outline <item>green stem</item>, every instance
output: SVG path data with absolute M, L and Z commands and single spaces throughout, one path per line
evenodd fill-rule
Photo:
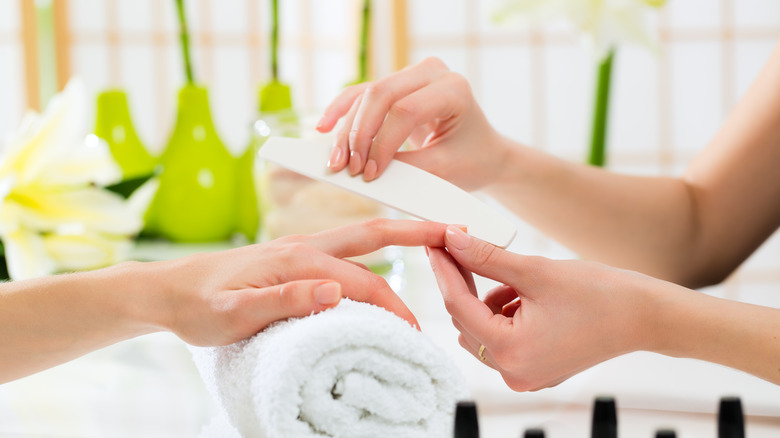
M 363 6 L 362 25 L 359 52 L 359 61 L 358 59 L 359 73 L 358 82 L 364 82 L 368 80 L 368 48 L 370 29 L 370 18 L 371 0 L 364 0 Z
M 591 143 L 589 161 L 590 165 L 604 167 L 606 159 L 605 155 L 607 131 L 609 97 L 611 78 L 611 73 L 614 55 L 614 49 L 610 49 L 607 55 L 599 65 L 596 86 L 596 93 L 593 119 Z
M 185 68 L 185 72 L 188 84 L 194 84 L 194 78 L 191 63 L 189 49 L 189 36 L 185 16 L 183 0 L 176 0 L 177 7 L 180 27 L 180 36 L 183 56 L 183 60 Z
M 278 0 L 272 0 L 271 3 L 272 8 L 271 37 L 271 63 L 272 79 L 274 82 L 278 81 L 278 35 L 279 31 L 278 26 L 279 19 Z

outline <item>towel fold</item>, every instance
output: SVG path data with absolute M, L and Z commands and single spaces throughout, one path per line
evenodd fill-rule
M 452 437 L 454 409 L 457 401 L 468 398 L 463 379 L 449 359 L 420 332 L 395 315 L 379 307 L 344 299 L 337 307 L 305 318 L 293 319 L 274 324 L 252 338 L 225 347 L 193 348 L 193 357 L 207 387 L 224 410 L 229 423 L 244 437 L 295 438 L 318 437 L 366 438 L 371 437 Z

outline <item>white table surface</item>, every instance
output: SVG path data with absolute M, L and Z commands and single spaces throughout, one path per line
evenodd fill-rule
M 518 438 L 526 427 L 543 426 L 549 438 L 584 438 L 590 435 L 590 404 L 596 395 L 613 395 L 617 398 L 620 437 L 653 437 L 656 428 L 675 427 L 679 437 L 717 437 L 715 413 L 720 395 L 739 395 L 747 415 L 747 436 L 751 438 L 780 437 L 780 387 L 734 370 L 697 361 L 673 359 L 648 353 L 637 353 L 617 358 L 588 370 L 556 387 L 532 393 L 515 393 L 506 387 L 496 372 L 484 366 L 458 346 L 456 332 L 450 323 L 423 252 L 418 249 L 404 250 L 406 264 L 405 285 L 400 294 L 417 316 L 425 333 L 450 356 L 464 375 L 478 407 L 483 438 Z M 202 426 L 214 416 L 217 409 L 203 387 L 184 344 L 173 335 L 161 333 L 123 342 L 47 371 L 0 386 L 0 437 L 196 437 Z M 490 281 L 479 280 L 480 291 L 490 286 Z M 158 254 L 163 249 L 146 247 L 141 250 Z M 186 248 L 169 252 L 175 256 L 193 249 Z M 208 250 L 221 248 L 213 246 L 201 248 Z

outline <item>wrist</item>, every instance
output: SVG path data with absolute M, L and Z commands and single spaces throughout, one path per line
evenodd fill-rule
M 112 296 L 114 304 L 115 317 L 125 322 L 131 337 L 161 331 L 166 328 L 165 322 L 169 313 L 159 271 L 159 262 L 139 262 L 131 261 L 122 263 L 94 272 L 95 275 L 99 275 L 104 285 L 102 289 Z
M 492 141 L 496 145 L 495 162 L 491 169 L 492 179 L 484 188 L 485 192 L 492 195 L 515 191 L 527 177 L 529 165 L 533 163 L 532 149 L 522 144 L 504 136 L 497 132 L 494 132 Z
M 642 324 L 640 350 L 649 351 L 673 357 L 690 357 L 691 352 L 690 339 L 692 332 L 696 324 L 691 317 L 696 313 L 695 309 L 699 300 L 706 297 L 695 291 L 673 283 L 654 279 L 656 285 L 646 293 L 648 299 L 644 307 Z

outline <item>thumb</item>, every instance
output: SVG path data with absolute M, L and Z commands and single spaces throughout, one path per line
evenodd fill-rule
M 256 321 L 258 325 L 257 329 L 261 330 L 273 322 L 294 317 L 302 317 L 333 307 L 339 303 L 342 296 L 341 285 L 335 281 L 327 280 L 299 280 L 255 290 L 251 293 L 256 297 L 250 301 L 251 305 L 245 306 L 248 317 Z
M 479 275 L 508 284 L 513 282 L 516 270 L 520 267 L 520 256 L 473 237 L 469 235 L 456 226 L 450 224 L 445 231 L 445 246 L 452 257 L 462 266 Z

